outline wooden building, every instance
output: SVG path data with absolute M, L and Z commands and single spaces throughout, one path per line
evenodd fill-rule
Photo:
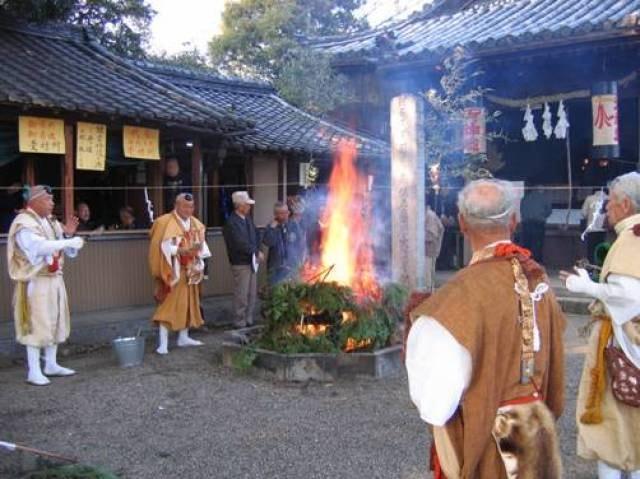
M 86 312 L 152 303 L 152 287 L 146 262 L 147 254 L 148 196 L 157 215 L 170 206 L 163 204 L 163 161 L 169 156 L 177 158 L 197 201 L 198 214 L 208 224 L 208 241 L 213 254 L 209 278 L 203 285 L 203 295 L 222 295 L 231 293 L 232 281 L 220 228 L 228 211 L 230 194 L 237 189 L 250 189 L 257 200 L 255 222 L 264 225 L 270 216 L 273 204 L 298 188 L 299 162 L 308 162 L 310 158 L 329 159 L 339 136 L 356 137 L 364 158 L 380 158 L 389 154 L 388 144 L 313 117 L 282 101 L 269 86 L 125 60 L 108 52 L 81 28 L 66 26 L 35 26 L 0 23 L 0 195 L 6 200 L 13 185 L 42 183 L 52 185 L 60 218 L 72 214 L 77 201 L 89 202 L 95 219 L 107 227 L 116 222 L 118 209 L 126 204 L 135 210 L 139 228 L 133 231 L 114 229 L 91 237 L 78 260 L 67 262 L 66 275 L 72 312 Z M 0 233 L 0 323 L 11 321 L 11 286 L 6 270 L 6 237 Z M 104 165 L 86 165 L 83 154 L 97 146 L 104 150 Z M 94 125 L 104 136 L 104 144 L 89 141 L 83 133 L 86 124 Z M 147 148 L 137 152 L 130 133 L 138 131 Z
M 391 137 L 389 117 L 392 99 L 405 93 L 422 97 L 431 89 L 439 90 L 444 61 L 456 47 L 462 47 L 473 60 L 473 71 L 481 73 L 470 84 L 487 90 L 482 101 L 488 115 L 499 109 L 501 116 L 492 127 L 507 134 L 508 140 L 492 142 L 487 152 L 492 163 L 505 163 L 495 173 L 497 177 L 546 186 L 555 208 L 579 208 L 585 196 L 617 175 L 637 168 L 640 140 L 638 67 L 640 58 L 640 2 L 636 0 L 436 0 L 406 20 L 385 22 L 379 28 L 347 36 L 311 40 L 311 44 L 317 49 L 332 55 L 335 68 L 349 77 L 357 94 L 357 101 L 335 113 L 336 117 L 385 139 Z M 592 106 L 594 86 L 600 82 L 616 83 L 618 99 L 618 152 L 604 155 L 594 149 Z M 547 242 L 548 267 L 566 266 L 582 253 L 576 225 L 568 229 L 549 227 L 551 240 Z M 560 99 L 568 112 L 570 126 L 567 140 L 543 135 L 541 114 L 545 102 L 550 105 L 554 126 Z M 522 133 L 524 112 L 527 105 L 531 106 L 539 135 L 536 141 L 524 141 Z M 568 194 L 570 161 L 573 195 Z

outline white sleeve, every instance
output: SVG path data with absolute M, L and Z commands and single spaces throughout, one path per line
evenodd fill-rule
M 202 248 L 200 252 L 199 257 L 202 259 L 210 258 L 212 255 L 206 242 L 205 240 L 202 244 Z
M 38 235 L 32 231 L 27 229 L 21 229 L 16 236 L 16 242 L 29 261 L 34 266 L 43 262 L 46 255 L 40 253 L 41 248 L 38 246 L 46 241 L 44 237 Z M 55 251 L 51 251 L 50 255 Z
M 166 259 L 169 264 L 171 264 L 171 258 L 178 255 L 178 244 L 174 244 L 173 238 L 165 239 L 161 244 L 161 250 Z
M 613 320 L 616 325 L 621 325 L 640 315 L 640 279 L 629 276 L 614 274 L 610 274 L 607 278 L 606 283 L 594 283 L 593 295 L 604 303 Z
M 75 248 L 69 247 L 65 247 L 64 250 L 64 254 L 70 258 L 74 258 L 77 257 L 78 253 L 79 250 Z
M 452 336 L 450 332 L 434 319 L 426 316 L 421 316 L 413 323 L 407 340 L 406 365 L 411 399 L 418 409 L 422 420 L 435 426 L 443 426 L 453 415 L 457 409 L 463 394 L 469 385 L 471 379 L 472 365 L 470 353 Z

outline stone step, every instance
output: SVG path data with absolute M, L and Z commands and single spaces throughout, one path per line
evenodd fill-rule
M 590 313 L 588 307 L 592 301 L 591 299 L 579 296 L 558 296 L 557 298 L 559 303 L 563 310 L 566 314 L 583 315 L 589 315 Z

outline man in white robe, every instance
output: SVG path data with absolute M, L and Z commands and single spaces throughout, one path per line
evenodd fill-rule
M 627 471 L 632 479 L 640 479 L 640 408 L 635 408 L 619 401 L 612 395 L 611 378 L 597 347 L 607 346 L 599 343 L 606 341 L 619 348 L 636 368 L 640 368 L 640 173 L 632 172 L 616 178 L 611 184 L 607 212 L 608 223 L 614 226 L 618 236 L 607 256 L 600 277 L 600 283 L 594 283 L 584 269 L 576 269 L 577 274 L 560 273 L 570 291 L 585 294 L 596 299 L 591 308 L 597 321 L 592 330 L 578 397 L 577 417 L 578 423 L 578 455 L 586 459 L 598 461 L 598 475 L 600 479 L 621 479 L 623 471 Z M 604 391 L 592 390 L 592 376 L 596 370 L 605 374 Z M 600 334 L 605 327 L 612 331 L 608 334 Z
M 57 347 L 68 338 L 70 330 L 70 316 L 63 274 L 64 256 L 75 257 L 84 244 L 82 238 L 74 236 L 79 222 L 74 216 L 64 226 L 52 217 L 54 203 L 50 188 L 40 185 L 25 190 L 26 208 L 13 221 L 8 235 L 7 250 L 9 274 L 15 285 L 13 306 L 17 342 L 26 346 L 28 365 L 28 383 L 41 386 L 49 384 L 48 376 L 67 376 L 75 374 L 73 370 L 60 366 L 57 361 Z M 40 364 L 41 348 L 45 353 L 44 375 Z

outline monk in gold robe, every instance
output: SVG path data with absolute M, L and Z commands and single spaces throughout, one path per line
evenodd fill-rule
M 200 307 L 200 284 L 204 276 L 204 260 L 212 255 L 206 243 L 206 227 L 193 216 L 194 208 L 193 196 L 186 192 L 176 197 L 174 210 L 156 219 L 150 231 L 150 239 L 149 262 L 151 273 L 156 282 L 155 299 L 159 304 L 151 320 L 159 326 L 159 345 L 156 352 L 163 355 L 168 353 L 168 331 L 178 332 L 177 346 L 182 347 L 203 345 L 200 341 L 192 339 L 189 335 L 189 328 L 198 328 L 204 323 Z
M 59 365 L 57 361 L 57 347 L 68 338 L 70 331 L 70 315 L 66 290 L 63 276 L 64 256 L 75 257 L 84 244 L 82 238 L 75 236 L 79 221 L 73 216 L 63 225 L 52 216 L 54 201 L 49 186 L 39 185 L 25 189 L 26 207 L 12 222 L 7 241 L 7 257 L 10 277 L 15 283 L 13 304 L 16 340 L 27 348 L 28 374 L 27 381 L 31 384 L 41 386 L 50 384 L 48 376 L 69 376 L 75 374 L 73 370 Z M 45 357 L 44 375 L 40 363 L 41 349 L 44 349 Z
M 579 388 L 577 407 L 578 437 L 577 455 L 589 460 L 597 461 L 598 479 L 620 479 L 625 471 L 631 479 L 640 479 L 640 408 L 621 401 L 614 396 L 612 378 L 606 361 L 607 349 L 611 348 L 633 368 L 640 374 L 640 173 L 632 172 L 621 176 L 612 181 L 606 212 L 609 225 L 613 226 L 618 236 L 608 253 L 602 269 L 598 283 L 592 281 L 586 270 L 577 268 L 576 274 L 560 273 L 570 291 L 585 294 L 595 299 L 591 306 L 594 322 L 591 332 L 585 364 Z M 640 399 L 637 394 L 638 386 L 636 377 L 636 398 Z
M 433 427 L 432 465 L 436 478 L 450 479 L 561 478 L 561 465 L 554 420 L 563 412 L 564 395 L 563 333 L 566 321 L 548 284 L 544 270 L 531 259 L 531 252 L 512 243 L 510 238 L 517 225 L 518 197 L 511 184 L 496 180 L 480 180 L 466 185 L 458 199 L 460 228 L 471 245 L 473 256 L 469 265 L 411 312 L 405 356 L 411 397 L 423 420 Z

